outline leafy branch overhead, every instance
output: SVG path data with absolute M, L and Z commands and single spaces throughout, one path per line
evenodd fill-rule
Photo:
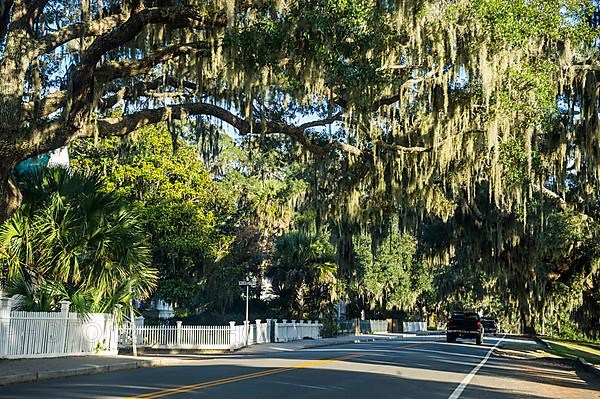
M 538 1 L 470 0 L 440 4 L 434 1 L 383 2 L 308 0 L 254 2 L 245 0 L 177 1 L 114 0 L 101 2 L 12 0 L 3 2 L 0 14 L 0 142 L 3 213 L 10 213 L 18 203 L 19 191 L 7 171 L 21 160 L 65 145 L 81 137 L 123 136 L 145 125 L 166 121 L 204 118 L 211 124 L 227 124 L 240 135 L 287 137 L 317 157 L 342 157 L 366 165 L 348 190 L 348 207 L 354 191 L 395 191 L 403 186 L 413 202 L 423 202 L 410 193 L 441 190 L 448 194 L 463 186 L 471 186 L 475 175 L 491 179 L 491 195 L 499 205 L 527 202 L 534 190 L 517 191 L 503 185 L 500 143 L 518 138 L 528 153 L 543 146 L 550 158 L 564 151 L 565 146 L 578 155 L 580 173 L 587 173 L 591 185 L 600 175 L 594 148 L 598 147 L 595 87 L 597 54 L 592 50 L 596 33 L 589 21 L 595 9 L 592 0 Z M 556 162 L 540 176 L 528 165 L 529 182 L 565 175 L 565 166 Z M 541 187 L 535 190 L 563 195 L 564 186 Z M 525 20 L 510 19 L 506 15 L 525 15 Z M 440 188 L 436 176 L 446 175 Z M 520 107 L 534 102 L 545 106 Z M 563 111 L 562 102 L 573 105 Z

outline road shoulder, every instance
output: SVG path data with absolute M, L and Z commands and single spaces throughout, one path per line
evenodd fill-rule
M 0 360 L 0 386 L 9 384 L 24 383 L 77 376 L 87 375 L 134 369 L 145 367 L 155 367 L 167 365 L 174 361 L 171 359 L 147 357 L 113 356 L 74 356 L 72 357 L 40 358 L 34 359 Z

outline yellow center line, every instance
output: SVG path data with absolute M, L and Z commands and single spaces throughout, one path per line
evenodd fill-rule
M 303 363 L 293 366 L 280 368 L 242 375 L 215 380 L 197 384 L 190 385 L 171 388 L 127 398 L 125 399 L 152 399 L 164 397 L 176 394 L 189 392 L 220 385 L 264 376 L 286 372 L 298 369 L 307 368 L 318 365 L 365 356 L 362 354 L 353 354 L 337 358 L 318 360 Z
M 399 349 L 411 348 L 412 347 L 422 345 L 429 343 L 430 342 L 417 342 L 415 343 L 411 343 L 400 346 Z

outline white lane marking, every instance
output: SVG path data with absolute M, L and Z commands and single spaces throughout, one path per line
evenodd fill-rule
M 492 352 L 503 340 L 505 336 L 503 336 L 487 353 L 480 363 L 474 368 L 471 371 L 456 388 L 453 392 L 448 399 L 458 399 L 464 390 L 468 385 L 477 372 L 482 368 L 489 358 Z

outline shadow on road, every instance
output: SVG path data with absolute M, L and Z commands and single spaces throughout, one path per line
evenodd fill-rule
M 211 359 L 192 357 L 173 366 L 135 370 L 61 380 L 1 387 L 0 398 L 66 398 L 120 398 L 153 393 L 150 397 L 197 398 L 233 398 L 256 399 L 281 398 L 329 398 L 333 395 L 349 399 L 382 398 L 448 398 L 464 378 L 481 360 L 493 345 L 480 346 L 467 343 L 450 344 L 430 341 L 412 344 L 395 342 L 359 344 L 294 352 L 271 353 L 260 356 L 230 356 Z M 547 359 L 529 361 L 490 357 L 462 394 L 460 398 L 599 398 L 600 382 L 594 376 L 563 362 L 551 361 Z M 348 353 L 357 357 L 347 359 Z

